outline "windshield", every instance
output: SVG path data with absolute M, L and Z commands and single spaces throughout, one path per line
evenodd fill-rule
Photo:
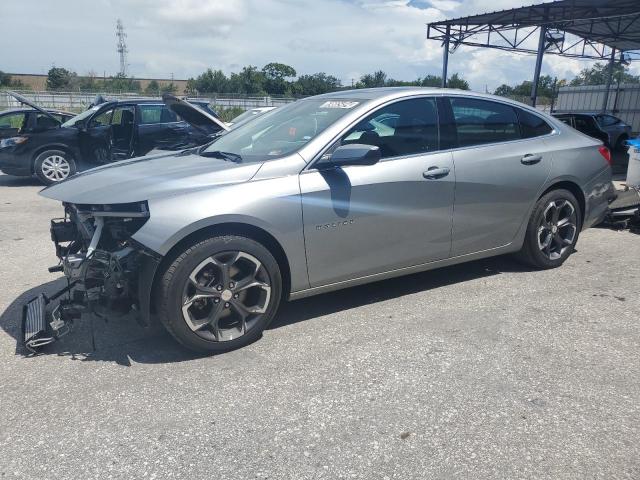
M 79 121 L 84 120 L 94 114 L 100 107 L 100 105 L 91 108 L 73 117 L 67 121 L 60 126 L 67 128 L 71 127 L 75 127 L 75 124 Z
M 218 151 L 225 152 L 240 156 L 243 163 L 268 161 L 288 155 L 297 151 L 327 128 L 354 108 L 359 105 L 359 101 L 318 99 L 316 98 L 297 101 L 261 116 L 226 133 L 204 151 Z

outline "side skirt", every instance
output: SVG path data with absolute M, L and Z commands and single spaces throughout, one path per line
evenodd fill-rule
M 514 245 L 514 242 L 506 245 L 482 251 L 417 265 L 375 274 L 335 283 L 293 292 L 290 294 L 288 300 L 296 300 L 320 294 L 342 289 L 393 278 L 449 266 L 476 260 L 516 252 L 521 248 Z

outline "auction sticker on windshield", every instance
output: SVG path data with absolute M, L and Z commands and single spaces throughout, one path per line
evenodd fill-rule
M 333 100 L 323 103 L 319 108 L 334 109 L 350 109 L 358 105 L 360 103 L 356 101 L 344 101 Z

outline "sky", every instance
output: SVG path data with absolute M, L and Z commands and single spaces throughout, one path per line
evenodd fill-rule
M 196 76 L 207 68 L 220 69 L 228 73 L 239 70 L 246 65 L 262 66 L 272 61 L 292 65 L 300 75 L 322 72 L 334 75 L 347 85 L 365 73 L 383 69 L 390 77 L 400 80 L 413 80 L 424 75 L 441 73 L 442 51 L 439 42 L 426 39 L 426 24 L 433 21 L 536 3 L 517 0 L 342 0 L 1 0 L 0 29 L 5 40 L 0 48 L 0 70 L 15 73 L 46 73 L 51 66 L 65 67 L 82 75 L 92 71 L 100 75 L 117 73 L 119 66 L 115 32 L 117 18 L 122 19 L 127 35 L 128 53 L 128 73 L 135 77 L 177 78 L 182 79 Z M 535 56 L 511 54 L 495 50 L 460 47 L 450 58 L 449 73 L 460 72 L 476 91 L 493 90 L 502 83 L 515 84 L 533 77 Z M 546 55 L 542 73 L 570 79 L 582 69 L 594 63 Z

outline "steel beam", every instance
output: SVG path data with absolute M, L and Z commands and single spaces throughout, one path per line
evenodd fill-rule
M 535 68 L 533 81 L 531 93 L 531 104 L 534 108 L 536 105 L 538 89 L 538 85 L 541 71 L 543 57 L 545 49 L 546 34 L 547 28 L 546 26 L 540 26 L 539 38 Z
M 441 84 L 442 88 L 446 88 L 447 84 L 448 65 L 449 53 L 450 31 L 450 25 L 446 25 L 446 34 L 445 39 L 443 45 L 444 49 L 443 54 L 443 61 L 442 80 Z
M 612 48 L 607 70 L 606 86 L 602 105 L 601 110 L 602 114 L 606 112 L 608 106 L 608 102 L 612 80 L 613 70 L 615 60 L 616 48 Z

